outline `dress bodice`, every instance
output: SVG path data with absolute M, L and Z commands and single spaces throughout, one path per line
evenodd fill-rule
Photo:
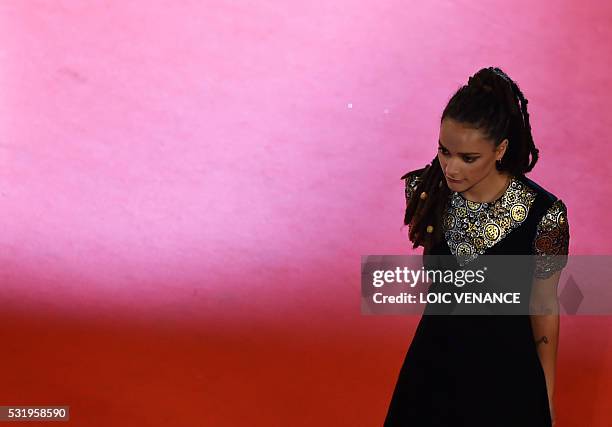
M 461 259 L 460 264 L 469 263 L 482 254 L 508 254 L 537 255 L 534 273 L 537 278 L 546 278 L 566 266 L 569 242 L 569 226 L 567 218 L 567 209 L 563 201 L 523 175 L 512 177 L 510 182 L 504 193 L 493 202 L 481 203 L 468 200 L 461 193 L 454 191 L 449 195 L 442 220 L 444 240 L 429 252 L 435 254 L 451 254 Z M 406 207 L 420 183 L 420 169 L 401 176 L 405 181 Z

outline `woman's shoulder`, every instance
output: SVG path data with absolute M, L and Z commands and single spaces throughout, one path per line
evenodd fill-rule
M 544 210 L 542 217 L 554 218 L 562 223 L 566 221 L 567 213 L 567 207 L 562 198 L 551 192 L 535 181 L 523 175 L 517 177 L 526 187 L 531 192 L 539 197 Z
M 546 189 L 529 178 L 522 177 L 525 184 L 533 191 L 538 194 L 543 205 L 539 215 L 535 238 L 533 242 L 534 253 L 541 256 L 537 257 L 535 276 L 539 278 L 546 278 L 551 276 L 555 272 L 562 269 L 566 265 L 569 248 L 570 233 L 569 226 L 567 207 L 561 198 Z
M 409 171 L 402 175 L 400 179 L 405 180 L 413 180 L 419 178 L 424 171 L 430 166 L 428 165 L 422 168 Z
M 520 175 L 515 177 L 522 182 L 529 189 L 540 197 L 549 204 L 553 203 L 559 199 L 556 195 L 546 189 L 538 183 L 524 175 Z
M 402 175 L 401 179 L 405 181 L 405 192 L 406 204 L 410 200 L 420 181 L 422 173 L 430 166 L 428 165 L 423 168 L 412 170 Z

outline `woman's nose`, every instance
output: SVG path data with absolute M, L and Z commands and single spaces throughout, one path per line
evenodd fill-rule
M 444 171 L 446 175 L 451 177 L 452 178 L 458 178 L 459 172 L 453 160 L 451 159 L 446 163 L 446 167 Z

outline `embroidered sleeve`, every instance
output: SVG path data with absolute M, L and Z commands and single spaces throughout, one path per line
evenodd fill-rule
M 567 216 L 567 209 L 563 201 L 557 199 L 542 217 L 538 224 L 536 234 L 534 241 L 534 252 L 536 256 L 535 270 L 534 275 L 538 278 L 544 279 L 549 277 L 557 271 L 562 270 L 566 265 L 569 246 L 569 226 Z
M 420 179 L 417 173 L 412 173 L 404 176 L 403 178 L 405 182 L 405 192 L 406 208 L 408 205 L 409 201 L 413 195 L 420 180 Z

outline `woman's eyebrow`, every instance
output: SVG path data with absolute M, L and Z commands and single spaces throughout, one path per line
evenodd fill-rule
M 476 152 L 467 152 L 465 153 L 459 153 L 457 154 L 468 155 L 479 155 L 482 153 Z M 439 140 L 439 145 L 446 150 L 449 151 Z

